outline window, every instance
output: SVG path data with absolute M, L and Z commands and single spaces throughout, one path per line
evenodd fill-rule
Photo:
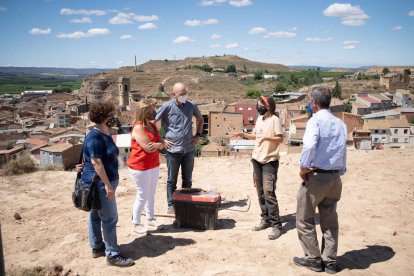
M 396 143 L 398 143 L 398 138 L 393 138 L 393 142 Z
M 386 133 L 386 130 L 382 130 L 382 133 Z
M 239 107 L 239 111 L 243 111 L 243 107 Z
M 373 131 L 376 133 L 378 133 L 378 130 Z
M 398 134 L 398 129 L 394 129 L 394 134 Z
M 374 138 L 374 142 L 378 142 L 378 138 Z
M 404 129 L 404 134 L 407 134 L 408 133 L 408 129 Z
M 248 107 L 248 110 L 251 111 L 253 109 L 250 107 Z
M 405 142 L 408 143 L 409 141 L 409 139 L 407 138 L 405 138 Z

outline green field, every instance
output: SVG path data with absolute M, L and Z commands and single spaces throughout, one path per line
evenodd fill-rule
M 50 90 L 68 88 L 72 90 L 80 89 L 82 82 L 84 76 L 57 76 L 36 74 L 18 73 L 0 73 L 0 94 L 4 94 L 6 93 L 13 94 L 20 93 L 26 90 Z

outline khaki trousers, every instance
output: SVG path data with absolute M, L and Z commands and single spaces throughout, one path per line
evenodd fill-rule
M 341 198 L 342 184 L 339 173 L 311 173 L 308 173 L 308 180 L 301 185 L 297 196 L 296 229 L 297 227 L 298 236 L 306 258 L 314 260 L 323 260 L 325 264 L 336 262 L 337 249 L 338 245 L 338 218 L 336 210 L 337 203 Z M 323 234 L 321 250 L 319 249 L 315 225 L 315 208 L 318 207 L 320 219 L 320 226 Z

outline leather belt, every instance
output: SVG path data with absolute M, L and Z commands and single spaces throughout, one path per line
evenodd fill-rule
M 339 173 L 339 170 L 328 170 L 316 169 L 311 172 L 322 173 L 329 173 L 333 174 L 335 173 Z

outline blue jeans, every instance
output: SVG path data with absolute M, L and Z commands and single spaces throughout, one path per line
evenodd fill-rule
M 167 189 L 167 202 L 169 207 L 173 205 L 172 195 L 177 188 L 177 184 L 178 172 L 181 165 L 182 179 L 182 188 L 192 188 L 192 175 L 194 164 L 194 160 L 195 150 L 192 151 L 184 154 L 182 153 L 171 153 L 167 151 L 166 156 L 168 170 Z
M 105 243 L 106 250 L 105 252 L 106 256 L 114 256 L 120 254 L 120 251 L 117 242 L 116 226 L 118 219 L 117 207 L 115 198 L 108 200 L 106 197 L 106 191 L 104 185 L 102 181 L 98 182 L 99 193 L 99 197 L 101 205 L 101 209 L 99 211 L 93 210 L 91 211 L 88 223 L 89 231 L 89 238 L 90 246 L 95 249 L 101 247 L 104 241 Z M 119 180 L 111 181 L 111 185 L 114 191 L 115 191 L 118 185 Z M 103 234 L 103 240 L 102 237 L 102 232 Z

